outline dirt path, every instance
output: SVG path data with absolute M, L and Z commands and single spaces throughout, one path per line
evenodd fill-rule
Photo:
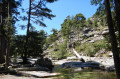
M 0 75 L 0 79 L 53 79 L 51 78 L 42 78 L 30 77 L 21 76 L 9 75 Z

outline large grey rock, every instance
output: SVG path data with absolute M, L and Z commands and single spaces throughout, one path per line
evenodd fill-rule
M 100 63 L 93 61 L 89 61 L 87 62 L 67 62 L 62 64 L 62 67 L 67 68 L 74 68 L 81 67 L 81 68 L 85 67 L 96 68 L 100 68 Z
M 51 60 L 48 58 L 42 58 L 38 59 L 35 63 L 37 66 L 40 66 L 48 68 L 50 70 L 52 70 L 53 66 L 54 67 Z

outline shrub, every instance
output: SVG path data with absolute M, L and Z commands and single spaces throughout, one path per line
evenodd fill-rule
M 57 48 L 59 49 L 57 53 L 57 55 L 58 59 L 62 59 L 67 57 L 67 49 L 66 51 L 67 46 L 65 42 L 64 44 L 62 44 Z
M 80 45 L 76 44 L 79 45 L 74 48 L 79 52 L 82 52 L 87 55 L 90 56 L 94 56 L 96 53 L 97 52 L 103 48 L 106 48 L 104 49 L 109 50 L 110 46 L 110 44 L 106 42 L 108 41 L 105 39 L 101 40 L 100 40 L 93 43 L 85 43 L 79 46 Z

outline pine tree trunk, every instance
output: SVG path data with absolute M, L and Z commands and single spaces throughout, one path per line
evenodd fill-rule
M 23 63 L 27 63 L 27 59 L 28 49 L 28 45 L 29 33 L 30 24 L 31 12 L 31 0 L 29 0 L 29 8 L 28 21 L 27 29 L 26 40 L 25 50 L 25 54 L 23 58 Z
M 114 0 L 115 6 L 115 11 L 116 15 L 117 25 L 119 36 L 119 42 L 120 40 L 120 0 Z
M 111 13 L 109 0 L 105 0 L 105 5 L 107 16 L 107 20 L 109 31 L 110 36 L 111 44 L 113 55 L 115 67 L 116 71 L 117 79 L 120 79 L 120 64 L 119 51 L 117 46 L 118 46 L 116 38 L 114 29 L 113 24 Z
M 6 49 L 6 44 L 5 46 L 6 43 L 5 38 L 4 25 L 4 19 L 5 17 L 4 12 L 5 8 L 4 10 L 5 6 L 4 5 L 5 0 L 2 0 L 2 9 L 1 20 L 1 24 L 0 29 L 1 33 L 0 40 L 1 38 L 0 42 L 1 44 L 0 51 L 1 49 L 0 53 L 1 57 L 0 55 L 0 64 L 6 63 L 5 62 L 5 58 L 4 57 Z
M 7 38 L 7 42 L 6 55 L 6 68 L 8 68 L 10 59 L 9 60 L 10 56 L 9 58 L 10 50 L 10 37 L 9 33 L 10 33 L 10 29 L 8 29 L 9 34 L 8 32 Z M 11 16 L 11 0 L 8 0 L 8 22 L 11 20 L 9 19 Z M 11 26 L 12 25 L 8 26 L 11 27 Z
M 10 38 L 8 37 L 7 45 L 6 52 L 6 69 L 8 69 L 10 58 L 9 53 L 10 55 Z
M 6 63 L 5 62 L 5 56 L 4 58 L 6 48 L 5 47 L 5 39 L 3 35 L 2 34 L 1 43 L 1 47 L 0 56 L 1 54 L 0 59 L 0 64 Z

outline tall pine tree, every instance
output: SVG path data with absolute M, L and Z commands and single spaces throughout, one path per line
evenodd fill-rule
M 43 22 L 42 22 L 44 18 L 44 17 L 50 19 L 53 17 L 56 17 L 54 15 L 50 14 L 51 10 L 46 7 L 46 3 L 51 3 L 57 0 L 41 0 L 37 1 L 37 2 L 36 4 L 36 0 L 32 1 L 33 0 L 29 0 L 29 4 L 28 19 L 27 29 L 26 40 L 25 51 L 23 61 L 23 63 L 27 63 L 28 48 L 28 43 L 29 35 L 29 31 L 31 23 L 30 21 L 32 20 L 33 22 L 40 25 L 41 26 L 47 27 L 46 26 Z

